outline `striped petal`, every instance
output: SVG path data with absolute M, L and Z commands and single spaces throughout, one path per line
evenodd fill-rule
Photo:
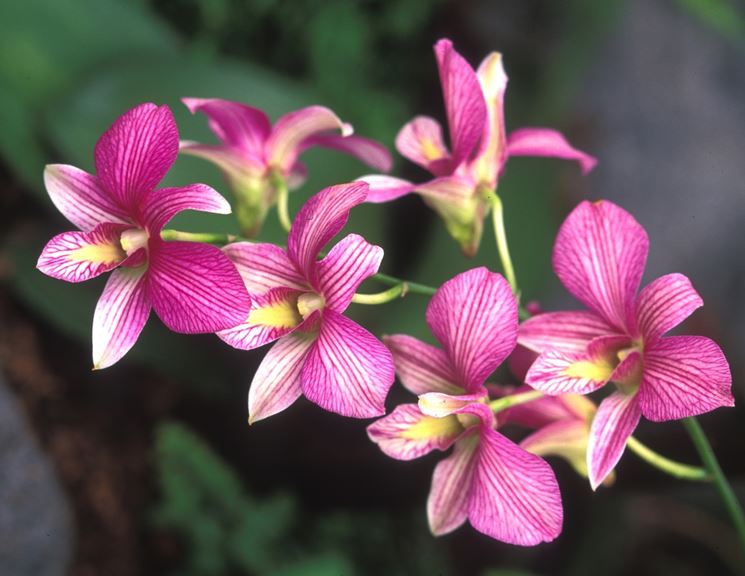
M 628 212 L 610 202 L 602 200 L 594 203 L 584 201 L 575 208 L 562 225 L 553 250 L 553 267 L 563 284 L 575 297 L 617 329 L 625 331 L 633 317 L 634 298 L 645 266 L 648 250 L 648 239 L 645 231 Z
M 329 253 L 317 264 L 317 283 L 319 291 L 324 297 L 327 307 L 341 313 L 348 307 L 356 290 L 363 281 L 378 271 L 383 255 L 383 249 L 369 243 L 361 236 L 354 234 L 349 234 L 333 247 Z
M 142 211 L 145 222 L 151 234 L 155 235 L 159 234 L 163 227 L 177 214 L 185 210 L 193 210 L 221 214 L 231 214 L 231 207 L 227 200 L 209 186 L 202 184 L 193 184 L 184 187 L 156 189 L 148 192 L 143 198 Z
M 238 272 L 233 264 L 219 248 L 210 245 L 190 242 L 151 242 L 150 255 L 150 265 L 148 273 L 148 290 L 154 310 L 169 329 L 181 333 L 210 333 L 236 326 L 245 320 L 249 313 L 251 301 Z
M 703 306 L 703 301 L 691 284 L 690 280 L 682 274 L 669 274 L 658 279 L 649 284 L 640 292 L 636 304 L 636 311 L 637 327 L 647 345 L 680 324 L 698 308 Z
M 451 167 L 451 156 L 443 141 L 442 129 L 439 123 L 431 117 L 423 116 L 418 116 L 403 126 L 396 137 L 395 144 L 398 151 L 401 155 L 437 176 L 446 175 Z
M 530 386 L 547 394 L 556 395 L 569 393 L 578 394 L 587 394 L 600 388 L 608 382 L 612 375 L 615 367 L 611 359 L 603 355 L 549 350 L 538 357 L 526 374 L 525 381 Z
M 507 156 L 550 157 L 578 161 L 583 174 L 589 173 L 598 162 L 595 158 L 571 146 L 564 136 L 558 131 L 545 128 L 525 128 L 513 131 L 507 138 Z
M 325 309 L 317 342 L 309 354 L 303 370 L 301 379 L 303 392 L 308 399 L 326 410 L 350 417 L 363 418 L 379 416 L 385 413 L 385 399 L 394 379 L 394 367 L 390 353 L 380 341 L 362 327 L 333 310 Z
M 458 379 L 454 373 L 447 356 L 442 350 L 406 335 L 383 336 L 383 341 L 392 354 L 397 374 L 403 386 L 417 396 L 429 392 L 441 392 L 446 394 L 457 395 L 463 394 L 464 390 L 455 384 Z
M 356 158 L 374 169 L 387 173 L 392 168 L 393 160 L 391 155 L 387 148 L 375 140 L 355 135 L 342 136 L 338 135 L 319 135 L 306 138 L 299 147 L 299 154 L 312 147 L 321 147 L 340 151 Z
M 117 362 L 133 347 L 149 316 L 151 306 L 147 295 L 146 266 L 136 268 L 120 268 L 112 273 L 96 306 L 93 319 L 92 340 L 94 369 L 102 369 L 110 366 Z
M 381 203 L 391 201 L 408 194 L 412 192 L 416 186 L 409 181 L 394 177 L 379 175 L 366 175 L 356 180 L 369 184 L 369 192 L 366 201 L 372 203 Z
M 517 335 L 517 305 L 509 286 L 502 276 L 481 267 L 460 274 L 443 284 L 432 298 L 427 309 L 426 316 L 428 325 L 450 359 L 454 371 L 459 379 L 457 383 L 469 392 L 480 388 L 488 376 L 502 363 L 515 347 Z
M 95 161 L 98 177 L 103 188 L 130 212 L 135 211 L 143 195 L 156 187 L 176 160 L 179 148 L 179 139 L 177 126 L 169 108 L 148 103 L 134 108 L 124 114 L 102 135 L 95 147 Z
M 673 336 L 661 338 L 644 349 L 644 368 L 641 385 L 638 393 L 641 410 L 645 417 L 654 421 L 667 421 L 702 414 L 723 406 L 734 406 L 734 399 L 731 392 L 732 378 L 728 363 L 720 347 L 710 339 L 698 336 Z
M 579 352 L 584 351 L 591 340 L 598 337 L 612 334 L 616 332 L 601 318 L 592 312 L 584 311 L 573 311 L 569 312 L 558 312 L 538 314 L 520 324 L 518 332 L 518 344 L 539 353 L 551 350 L 566 352 Z
M 300 381 L 302 369 L 309 352 L 315 342 L 314 335 L 305 332 L 297 331 L 280 339 L 267 353 L 255 374 L 249 390 L 248 402 L 249 424 L 266 418 L 284 410 L 292 404 L 302 393 Z
M 243 242 L 228 244 L 222 249 L 235 265 L 242 278 L 247 289 L 252 294 L 264 294 L 273 288 L 284 287 L 300 290 L 307 290 L 309 286 L 303 277 L 297 272 L 295 265 L 283 249 L 272 244 Z
M 125 211 L 102 189 L 97 178 L 84 171 L 69 165 L 55 164 L 45 166 L 44 175 L 45 187 L 56 208 L 71 222 L 83 231 L 90 231 L 100 224 L 105 222 L 125 224 L 131 222 Z
M 463 395 L 451 395 L 438 392 L 430 392 L 420 395 L 418 405 L 420 409 L 425 415 L 437 418 L 444 418 L 456 414 L 471 414 L 478 417 L 481 421 L 489 425 L 493 424 L 494 420 L 494 416 L 491 412 L 483 403 L 487 398 L 486 390 L 482 389 L 476 393 Z
M 58 279 L 76 283 L 93 278 L 118 266 L 127 256 L 120 243 L 121 234 L 128 227 L 118 224 L 105 223 L 99 225 L 90 232 L 66 232 L 53 237 L 44 248 L 37 263 L 37 268 L 45 274 Z

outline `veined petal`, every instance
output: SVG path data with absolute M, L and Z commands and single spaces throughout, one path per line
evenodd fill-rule
M 487 377 L 502 363 L 515 347 L 517 335 L 517 305 L 509 286 L 502 276 L 480 267 L 462 273 L 443 284 L 432 298 L 427 309 L 426 318 L 428 325 L 450 359 L 454 370 L 459 379 L 457 383 L 469 392 L 482 386 Z
M 307 282 L 296 270 L 295 265 L 283 249 L 272 244 L 264 243 L 237 242 L 229 244 L 222 249 L 235 265 L 242 278 L 249 293 L 258 295 L 263 294 L 274 288 L 285 287 L 297 290 L 305 290 L 309 289 Z
M 551 456 L 558 456 L 565 459 L 581 476 L 587 477 L 587 448 L 589 437 L 589 422 L 577 419 L 568 418 L 547 424 L 525 438 L 520 443 L 520 447 L 527 451 L 540 457 Z
M 94 369 L 102 369 L 110 366 L 117 362 L 133 347 L 149 316 L 151 306 L 147 296 L 146 277 L 146 266 L 136 268 L 121 268 L 114 271 L 109 278 L 95 308 L 92 333 L 93 365 Z
M 177 214 L 185 210 L 193 210 L 221 214 L 231 214 L 231 207 L 227 200 L 209 186 L 202 184 L 193 184 L 186 187 L 166 188 L 151 190 L 144 196 L 142 206 L 142 214 L 150 233 L 154 235 L 159 234 L 163 227 Z
M 616 465 L 623 453 L 628 439 L 636 427 L 641 416 L 638 394 L 627 395 L 621 392 L 615 392 L 601 402 L 591 426 L 587 455 L 588 474 L 592 489 L 596 490 Z
M 667 421 L 702 414 L 723 406 L 734 406 L 734 399 L 731 392 L 732 378 L 728 363 L 720 347 L 713 341 L 708 338 L 697 336 L 671 336 L 659 339 L 645 348 L 644 355 L 644 368 L 641 385 L 638 393 L 641 410 L 645 417 L 653 421 Z
M 278 119 L 266 144 L 266 157 L 270 166 L 285 171 L 289 170 L 295 162 L 307 138 L 319 136 L 331 131 L 338 130 L 342 136 L 352 136 L 353 130 L 351 126 L 342 122 L 330 109 L 320 106 L 311 106 L 286 114 Z
M 643 288 L 638 297 L 636 304 L 637 327 L 647 344 L 655 340 L 682 322 L 699 307 L 703 306 L 703 301 L 691 284 L 690 280 L 682 274 L 668 274 L 654 281 Z
M 396 407 L 393 412 L 368 426 L 367 431 L 370 440 L 376 443 L 385 454 L 392 458 L 400 460 L 411 460 L 424 455 L 436 449 L 443 451 L 449 448 L 459 435 L 463 432 L 463 428 L 455 415 L 442 418 L 424 416 L 416 404 L 404 404 Z
M 423 414 L 437 418 L 443 418 L 455 414 L 471 414 L 478 417 L 479 420 L 490 425 L 493 421 L 493 415 L 489 409 L 483 403 L 487 398 L 487 393 L 484 388 L 476 393 L 456 396 L 437 392 L 430 392 L 420 395 L 418 405 Z M 477 420 L 474 420 L 473 425 L 479 424 Z
M 355 135 L 342 136 L 333 134 L 312 136 L 305 139 L 299 148 L 298 154 L 312 147 L 323 147 L 343 152 L 356 158 L 374 169 L 387 172 L 392 168 L 393 160 L 391 155 L 387 148 L 375 140 Z
M 551 157 L 577 161 L 584 175 L 590 172 L 598 162 L 595 158 L 571 146 L 564 136 L 558 131 L 545 128 L 524 128 L 512 132 L 507 139 L 507 156 L 516 156 Z
M 105 222 L 125 224 L 132 222 L 125 212 L 101 187 L 97 178 L 84 171 L 72 166 L 59 164 L 53 164 L 45 166 L 44 175 L 45 187 L 56 208 L 71 222 L 83 231 L 90 231 L 100 224 Z
M 53 237 L 44 248 L 37 263 L 37 268 L 45 274 L 58 279 L 76 283 L 93 278 L 118 266 L 127 256 L 120 243 L 121 233 L 128 227 L 120 224 L 103 223 L 97 226 L 91 232 L 66 232 Z
M 401 155 L 437 176 L 444 175 L 449 172 L 451 161 L 451 156 L 444 143 L 440 124 L 435 119 L 425 116 L 418 116 L 404 125 L 397 135 L 395 142 L 396 148 Z
M 561 226 L 553 251 L 553 267 L 563 284 L 576 298 L 619 330 L 625 331 L 633 318 L 635 295 L 645 266 L 648 250 L 648 236 L 641 226 L 628 212 L 608 201 L 603 200 L 592 203 L 585 201 L 575 208 Z
M 617 332 L 597 315 L 588 311 L 567 311 L 538 314 L 520 324 L 518 332 L 518 344 L 536 352 L 540 353 L 550 350 L 556 350 L 564 352 L 580 352 L 585 350 L 590 341 L 597 337 L 613 334 Z
M 357 181 L 367 183 L 370 187 L 366 201 L 372 203 L 381 203 L 393 200 L 410 193 L 417 187 L 409 181 L 393 177 L 381 175 L 367 175 L 357 179 Z
M 390 353 L 380 341 L 362 327 L 333 310 L 324 309 L 318 341 L 309 354 L 302 372 L 301 380 L 303 393 L 310 400 L 326 410 L 350 417 L 363 418 L 379 416 L 385 413 L 385 399 L 394 379 L 394 367 Z
M 488 117 L 486 128 L 480 146 L 475 168 L 481 179 L 489 183 L 492 187 L 496 186 L 497 179 L 506 158 L 506 150 L 505 127 L 503 107 L 504 95 L 508 79 L 503 67 L 501 53 L 493 52 L 484 59 L 477 70 L 477 75 L 486 102 Z
M 317 265 L 317 272 L 316 279 L 319 292 L 324 296 L 327 307 L 341 313 L 347 308 L 354 294 L 359 286 L 364 280 L 377 272 L 383 257 L 383 248 L 368 243 L 363 237 L 356 234 L 350 234 L 333 247 L 329 253 Z
M 309 351 L 315 342 L 314 334 L 297 331 L 281 338 L 267 353 L 255 374 L 249 390 L 248 402 L 249 418 L 250 424 L 266 418 L 284 410 L 292 404 L 301 394 L 300 375 Z
M 482 428 L 480 441 L 476 450 L 474 470 L 468 495 L 468 519 L 475 529 L 493 538 L 507 543 L 524 546 L 531 546 L 554 540 L 562 532 L 563 512 L 559 487 L 551 467 L 541 458 L 524 450 L 496 431 L 489 428 Z
M 414 394 L 419 395 L 429 392 L 440 392 L 452 395 L 462 395 L 465 391 L 454 383 L 459 379 L 454 373 L 447 355 L 441 350 L 408 335 L 383 336 L 383 341 L 392 354 L 397 375 L 404 387 Z
M 365 201 L 369 186 L 362 181 L 325 188 L 310 198 L 303 206 L 296 216 L 288 236 L 288 254 L 299 270 L 311 283 L 315 273 L 316 259 L 320 251 L 344 226 L 348 218 L 349 212 L 353 207 Z
M 275 288 L 264 294 L 253 296 L 250 312 L 244 322 L 234 327 L 217 332 L 217 336 L 231 346 L 238 349 L 249 350 L 262 346 L 279 338 L 292 331 L 302 323 L 303 319 L 298 310 L 297 301 L 301 292 L 287 288 Z
M 528 371 L 525 381 L 530 386 L 547 394 L 556 395 L 569 393 L 580 394 L 587 394 L 600 388 L 608 382 L 615 367 L 609 359 L 601 355 L 592 355 L 585 353 L 564 352 L 556 350 L 550 350 L 541 354 Z
M 151 241 L 148 277 L 148 289 L 153 308 L 166 326 L 173 331 L 181 333 L 211 333 L 238 325 L 248 317 L 251 300 L 235 267 L 225 254 L 217 247 L 200 243 L 175 241 L 174 242 Z
M 142 195 L 156 187 L 176 160 L 179 148 L 179 140 L 178 129 L 169 107 L 148 103 L 137 106 L 124 114 L 102 135 L 95 147 L 95 163 L 99 180 L 104 189 L 115 198 L 130 212 L 136 210 Z

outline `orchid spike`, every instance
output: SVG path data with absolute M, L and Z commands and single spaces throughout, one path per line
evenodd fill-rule
M 664 336 L 704 303 L 686 276 L 670 274 L 657 279 L 637 293 L 648 253 L 648 238 L 644 229 L 628 212 L 608 201 L 591 202 L 584 201 L 570 214 L 560 229 L 553 252 L 553 267 L 561 282 L 588 310 L 582 311 L 543 313 L 521 324 L 518 340 L 520 344 L 540 354 L 526 376 L 526 382 L 534 388 L 552 395 L 567 393 L 588 394 L 612 382 L 616 390 L 601 402 L 592 424 L 588 453 L 588 467 L 591 486 L 595 489 L 620 459 L 629 438 L 642 416 L 653 421 L 667 421 L 701 414 L 722 406 L 733 406 L 730 369 L 721 348 L 710 339 L 698 336 Z
M 418 193 L 443 219 L 447 229 L 468 256 L 474 256 L 480 243 L 484 220 L 490 209 L 487 196 L 494 193 L 508 158 L 514 156 L 545 156 L 577 161 L 585 174 L 597 163 L 594 158 L 572 147 L 559 132 L 545 128 L 524 128 L 505 136 L 503 103 L 507 80 L 502 64 L 501 54 L 494 52 L 487 56 L 476 72 L 454 48 L 450 40 L 440 39 L 434 47 L 442 88 L 451 143 L 450 151 L 444 144 L 442 128 L 436 120 L 423 116 L 416 117 L 402 128 L 396 139 L 396 147 L 402 155 L 431 173 L 435 179 L 419 184 L 396 178 L 375 175 L 361 178 L 372 186 L 368 202 L 386 202 L 412 192 Z
M 368 188 L 363 182 L 328 187 L 311 198 L 297 214 L 289 234 L 287 251 L 271 244 L 235 243 L 224 248 L 239 270 L 249 291 L 256 295 L 251 311 L 240 325 L 217 334 L 232 347 L 248 350 L 279 340 L 265 357 L 255 375 L 249 391 L 249 422 L 255 422 L 284 410 L 302 394 L 322 408 L 345 416 L 367 418 L 385 413 L 384 401 L 394 379 L 394 368 L 391 354 L 379 340 L 363 328 L 343 315 L 359 285 L 367 278 L 376 273 L 383 256 L 383 249 L 366 242 L 361 236 L 350 234 L 337 243 L 322 260 L 317 261 L 320 251 L 345 226 L 351 208 L 365 201 Z
M 277 200 L 278 189 L 282 186 L 292 189 L 299 187 L 305 179 L 306 170 L 298 158 L 306 150 L 315 146 L 335 149 L 355 157 L 374 168 L 386 172 L 391 169 L 392 159 L 387 149 L 376 141 L 354 135 L 351 125 L 344 123 L 329 109 L 321 106 L 310 106 L 284 115 L 272 126 L 264 111 L 241 103 L 219 99 L 184 98 L 183 102 L 192 113 L 201 112 L 208 116 L 210 128 L 221 141 L 221 145 L 208 145 L 190 141 L 181 141 L 181 152 L 208 159 L 219 167 L 233 190 L 237 203 L 238 216 L 244 236 L 253 237 L 257 235 L 269 209 Z
M 70 282 L 80 282 L 113 270 L 96 307 L 93 323 L 93 363 L 95 369 L 112 366 L 133 346 L 145 324 L 152 308 L 169 329 L 183 333 L 209 333 L 235 325 L 244 319 L 250 307 L 250 298 L 234 265 L 218 248 L 200 243 L 162 241 L 161 229 L 178 213 L 184 210 L 196 210 L 229 215 L 229 203 L 213 189 L 201 183 L 177 188 L 155 188 L 176 160 L 179 140 L 177 127 L 169 107 L 143 103 L 124 114 L 100 138 L 95 149 L 96 176 L 69 165 L 48 165 L 44 175 L 47 190 L 55 206 L 81 231 L 66 232 L 54 237 L 45 247 L 36 266 L 47 275 Z
M 558 486 L 552 470 L 545 461 L 519 447 L 496 430 L 496 419 L 487 405 L 488 394 L 483 382 L 515 348 L 517 328 L 517 305 L 505 278 L 482 267 L 458 275 L 441 286 L 430 302 L 426 316 L 428 325 L 442 347 L 438 348 L 406 335 L 394 335 L 384 339 L 393 355 L 397 373 L 403 385 L 419 397 L 419 404 L 404 404 L 368 427 L 368 435 L 388 456 L 402 460 L 417 458 L 436 449 L 443 451 L 454 445 L 453 453 L 436 465 L 427 507 L 430 529 L 436 536 L 452 532 L 467 520 L 479 531 L 501 541 L 525 546 L 553 540 L 560 533 L 563 514 Z

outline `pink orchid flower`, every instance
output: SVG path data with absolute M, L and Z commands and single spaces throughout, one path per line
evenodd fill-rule
M 95 149 L 96 176 L 69 165 L 48 165 L 45 171 L 45 184 L 52 201 L 64 216 L 82 231 L 60 233 L 46 245 L 36 266 L 47 275 L 70 282 L 80 282 L 113 270 L 95 309 L 93 324 L 93 364 L 96 369 L 113 365 L 133 346 L 145 324 L 152 308 L 169 329 L 183 333 L 209 333 L 232 326 L 244 319 L 250 307 L 250 298 L 233 264 L 217 247 L 197 243 L 161 240 L 160 232 L 170 219 L 183 210 L 197 210 L 222 214 L 230 214 L 229 203 L 210 187 L 199 183 L 177 188 L 155 188 L 176 160 L 179 140 L 177 127 L 169 107 L 143 104 L 124 114 L 100 138 Z
M 451 40 L 441 39 L 434 46 L 443 93 L 451 144 L 450 150 L 444 145 L 441 125 L 431 117 L 418 116 L 404 126 L 396 138 L 396 147 L 402 155 L 431 173 L 435 179 L 417 185 L 402 179 L 383 176 L 367 176 L 362 179 L 371 185 L 369 202 L 386 202 L 412 192 L 418 193 L 443 219 L 448 230 L 467 255 L 472 256 L 480 244 L 484 219 L 490 208 L 486 196 L 497 189 L 499 179 L 509 156 L 547 156 L 579 161 L 583 173 L 589 172 L 596 163 L 594 158 L 572 147 L 558 131 L 542 128 L 524 128 L 505 136 L 503 101 L 507 80 L 502 64 L 501 54 L 494 52 L 487 56 L 476 71 L 454 50 Z
M 387 149 L 375 141 L 354 135 L 352 126 L 342 122 L 330 109 L 320 106 L 310 106 L 284 115 L 272 126 L 264 111 L 241 103 L 219 99 L 184 98 L 183 102 L 192 113 L 201 112 L 208 116 L 210 128 L 221 141 L 220 145 L 208 145 L 187 141 L 181 143 L 182 152 L 207 159 L 218 166 L 231 186 L 238 201 L 238 213 L 245 235 L 255 236 L 259 231 L 269 209 L 276 200 L 278 178 L 291 189 L 299 187 L 305 179 L 307 169 L 298 159 L 304 151 L 315 146 L 335 149 L 354 156 L 376 169 L 386 172 L 391 169 L 392 159 Z
M 448 534 L 468 520 L 479 531 L 501 541 L 519 545 L 532 545 L 552 540 L 560 533 L 563 515 L 558 485 L 550 466 L 543 460 L 519 447 L 496 430 L 496 419 L 487 404 L 489 395 L 483 383 L 515 347 L 517 331 L 517 304 L 504 277 L 482 268 L 477 268 L 458 275 L 441 286 L 430 302 L 426 315 L 428 325 L 441 345 L 440 349 L 405 335 L 389 336 L 385 340 L 392 353 L 399 378 L 404 386 L 419 397 L 419 404 L 401 404 L 392 413 L 369 426 L 368 435 L 386 455 L 401 460 L 417 458 L 436 449 L 443 451 L 454 445 L 454 452 L 435 467 L 427 509 L 431 531 L 436 535 Z
M 235 263 L 249 291 L 255 296 L 252 309 L 240 325 L 217 334 L 232 347 L 249 350 L 279 339 L 264 358 L 253 379 L 248 398 L 249 422 L 257 421 L 282 411 L 293 403 L 301 394 L 324 409 L 346 416 L 361 418 L 379 416 L 385 412 L 384 401 L 394 379 L 394 367 L 390 352 L 380 341 L 363 328 L 343 315 L 359 285 L 367 278 L 376 273 L 383 256 L 382 248 L 369 244 L 360 235 L 350 234 L 337 243 L 322 260 L 317 261 L 320 251 L 345 226 L 351 208 L 365 201 L 368 188 L 363 182 L 328 187 L 311 198 L 297 214 L 289 233 L 287 251 L 271 244 L 237 243 L 226 246 L 225 251 Z
M 518 342 L 541 354 L 526 375 L 526 382 L 534 388 L 552 395 L 567 393 L 588 394 L 613 381 L 616 390 L 601 402 L 592 424 L 587 458 L 590 482 L 594 490 L 620 459 L 627 441 L 642 416 L 653 421 L 667 421 L 701 414 L 722 406 L 732 406 L 731 374 L 722 350 L 710 339 L 698 336 L 662 336 L 683 321 L 704 303 L 686 276 L 671 273 L 650 283 L 637 295 L 648 252 L 648 238 L 644 228 L 628 213 L 608 200 L 592 203 L 584 201 L 570 214 L 560 229 L 553 252 L 553 267 L 561 282 L 589 310 L 546 313 L 531 318 L 520 326 Z

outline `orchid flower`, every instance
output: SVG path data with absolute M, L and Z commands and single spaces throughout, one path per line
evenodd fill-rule
M 504 277 L 482 268 L 476 268 L 458 275 L 441 286 L 428 305 L 426 320 L 441 349 L 405 335 L 389 336 L 385 340 L 392 353 L 399 378 L 404 386 L 419 397 L 419 404 L 401 404 L 392 413 L 368 426 L 368 435 L 386 455 L 401 460 L 417 458 L 436 449 L 443 451 L 454 445 L 453 453 L 436 465 L 427 507 L 430 529 L 436 535 L 450 533 L 467 520 L 479 531 L 501 541 L 521 545 L 532 545 L 552 540 L 560 533 L 563 514 L 558 486 L 552 470 L 545 461 L 519 447 L 496 430 L 496 418 L 487 405 L 488 395 L 484 382 L 515 347 L 517 328 L 517 304 Z
M 526 375 L 526 383 L 547 394 L 588 394 L 612 382 L 615 390 L 601 402 L 591 428 L 587 462 L 591 486 L 595 489 L 617 463 L 642 415 L 651 421 L 665 421 L 689 417 L 734 404 L 729 366 L 720 347 L 710 339 L 698 336 L 664 336 L 704 303 L 686 276 L 671 273 L 650 283 L 637 294 L 648 252 L 648 238 L 644 228 L 628 213 L 608 200 L 592 203 L 584 201 L 570 214 L 560 229 L 553 252 L 553 267 L 561 282 L 589 310 L 543 313 L 521 324 L 518 341 L 522 345 L 541 354 Z
M 282 185 L 292 189 L 299 187 L 306 178 L 306 167 L 297 159 L 304 151 L 315 146 L 335 149 L 356 157 L 373 168 L 386 172 L 391 169 L 392 159 L 386 148 L 375 141 L 354 135 L 352 126 L 342 122 L 330 109 L 319 106 L 310 106 L 284 115 L 272 126 L 264 111 L 241 103 L 219 99 L 184 98 L 183 102 L 192 113 L 201 112 L 208 116 L 210 128 L 221 141 L 221 145 L 209 145 L 188 141 L 181 141 L 181 152 L 208 159 L 219 167 L 232 188 L 238 203 L 238 216 L 244 234 L 251 237 L 257 235 L 269 209 L 277 199 L 278 190 Z
M 350 234 L 337 243 L 322 260 L 317 261 L 320 251 L 345 226 L 351 208 L 365 201 L 369 187 L 362 182 L 327 187 L 311 198 L 297 214 L 289 233 L 287 251 L 270 244 L 241 242 L 229 245 L 225 250 L 239 270 L 249 291 L 255 295 L 252 309 L 238 326 L 218 333 L 219 337 L 235 348 L 250 350 L 278 340 L 264 358 L 253 379 L 248 398 L 249 422 L 260 420 L 284 410 L 302 394 L 322 408 L 346 416 L 365 418 L 385 413 L 384 401 L 394 379 L 394 367 L 390 352 L 380 341 L 363 328 L 343 315 L 359 285 L 367 278 L 376 273 L 383 256 L 382 248 L 369 244 L 360 235 Z
M 70 282 L 81 282 L 113 270 L 96 307 L 93 322 L 93 363 L 95 369 L 108 367 L 116 362 L 133 346 L 145 324 L 152 308 L 169 329 L 183 333 L 209 333 L 232 326 L 243 320 L 250 307 L 250 298 L 234 265 L 217 247 L 198 243 L 161 240 L 161 230 L 176 214 L 184 210 L 196 210 L 229 215 L 229 203 L 213 189 L 201 183 L 175 188 L 155 188 L 176 160 L 179 140 L 177 127 L 169 107 L 143 103 L 124 114 L 100 138 L 95 149 L 96 176 L 69 165 L 48 165 L 45 171 L 45 184 L 52 201 L 62 214 L 81 230 L 57 235 L 46 245 L 36 266 L 47 275 Z
M 488 195 L 497 189 L 499 179 L 509 156 L 543 156 L 579 161 L 583 173 L 589 172 L 596 163 L 594 158 L 572 147 L 558 131 L 544 128 L 524 128 L 505 136 L 503 102 L 507 81 L 500 53 L 494 52 L 487 56 L 476 71 L 455 50 L 450 40 L 442 39 L 434 45 L 445 105 L 451 144 L 450 150 L 444 145 L 442 128 L 435 119 L 419 115 L 403 127 L 396 138 L 396 147 L 402 155 L 431 173 L 435 178 L 419 185 L 397 178 L 374 175 L 361 178 L 371 185 L 369 202 L 386 202 L 415 191 L 442 217 L 449 232 L 467 255 L 473 256 L 478 248 L 483 228 L 483 221 L 489 210 Z

